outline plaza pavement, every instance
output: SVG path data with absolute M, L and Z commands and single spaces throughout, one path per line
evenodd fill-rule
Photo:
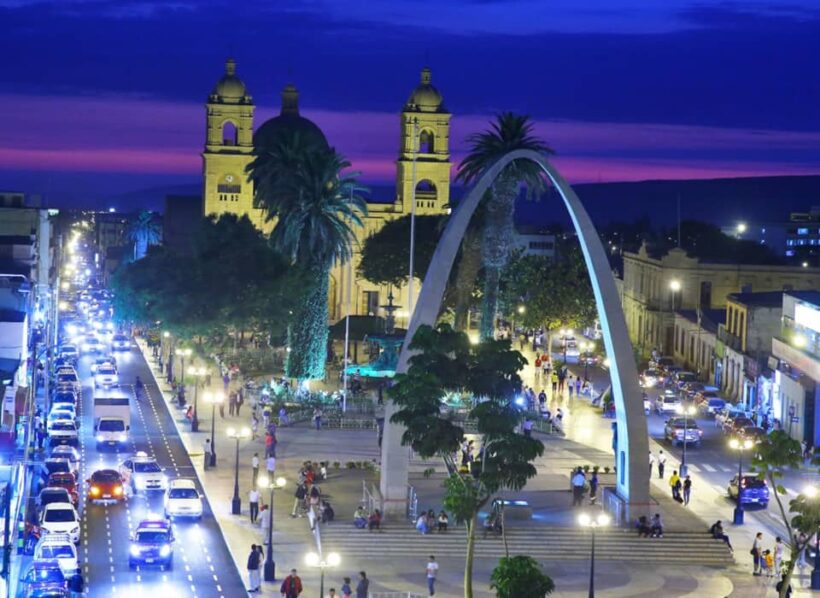
M 318 594 L 318 573 L 303 566 L 305 553 L 316 548 L 306 520 L 290 517 L 297 472 L 303 460 L 341 462 L 342 469 L 330 469 L 328 481 L 321 485 L 336 510 L 337 525 L 348 526 L 354 509 L 362 500 L 362 482 L 375 482 L 375 473 L 343 468 L 347 461 L 379 460 L 376 431 L 314 430 L 307 423 L 277 430 L 277 473 L 289 481 L 284 490 L 277 492 L 274 507 L 274 552 L 279 583 L 264 584 L 262 595 L 278 596 L 281 579 L 292 566 L 298 569 L 306 588 L 304 597 Z M 226 438 L 227 427 L 250 426 L 250 409 L 244 405 L 241 417 L 217 417 L 215 424 L 217 468 L 202 469 L 202 444 L 211 431 L 210 410 L 200 402 L 200 432 L 194 433 L 171 399 L 167 384 L 159 384 L 182 438 L 194 460 L 196 471 L 240 571 L 244 571 L 250 543 L 261 543 L 266 533 L 249 522 L 247 494 L 250 488 L 251 458 L 255 451 L 264 457 L 264 438 L 240 442 L 240 495 L 242 499 L 242 516 L 230 514 L 234 482 L 234 441 Z M 749 526 L 741 531 L 730 530 L 738 565 L 729 568 L 687 565 L 658 567 L 648 564 L 600 561 L 596 563 L 596 588 L 601 596 L 774 596 L 773 581 L 752 577 L 745 532 L 753 533 Z M 520 495 L 531 500 L 536 510 L 536 522 L 552 525 L 575 525 L 568 486 L 569 468 L 582 463 L 606 465 L 612 461 L 610 425 L 587 401 L 563 397 L 566 437 L 542 436 L 548 449 L 537 464 L 539 474 Z M 343 575 L 356 579 L 358 570 L 365 569 L 371 580 L 371 592 L 393 591 L 425 593 L 424 559 L 401 559 L 365 560 L 342 551 L 342 564 L 337 571 L 327 571 L 325 590 L 340 586 Z M 653 479 L 653 490 L 668 529 L 705 529 L 714 517 L 707 506 L 718 498 L 699 493 L 697 504 L 686 510 L 670 500 L 667 481 Z M 553 561 L 544 564 L 558 586 L 555 597 L 586 596 L 589 570 L 587 561 Z M 463 553 L 435 555 L 441 566 L 436 596 L 462 596 Z M 441 476 L 426 478 L 416 473 L 411 480 L 420 498 L 419 508 L 439 510 L 442 501 Z M 496 563 L 477 558 L 474 575 L 476 596 L 493 596 L 488 585 L 489 574 Z M 534 371 L 525 371 L 525 381 L 534 382 Z M 156 363 L 143 351 L 156 374 Z M 676 467 L 670 454 L 669 471 Z

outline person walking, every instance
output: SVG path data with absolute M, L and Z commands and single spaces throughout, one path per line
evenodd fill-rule
M 763 534 L 762 532 L 758 532 L 755 537 L 751 551 L 750 551 L 753 557 L 753 575 L 758 576 L 762 575 L 762 550 Z
M 574 474 L 571 481 L 573 497 L 573 506 L 580 506 L 582 505 L 584 489 L 586 482 L 585 474 L 579 466 Z
M 297 487 L 294 494 L 294 501 L 291 516 L 293 518 L 297 517 L 297 510 L 299 506 L 303 504 L 307 493 L 306 485 L 304 483 L 300 483 Z
M 658 469 L 659 479 L 664 479 L 664 472 L 666 460 L 666 457 L 662 449 L 658 452 Z
M 276 469 L 276 458 L 271 455 L 266 458 L 266 472 L 268 476 L 269 480 L 272 480 Z
M 438 569 L 439 571 L 439 566 L 435 559 L 434 555 L 430 555 L 426 568 L 427 582 L 429 594 L 431 597 L 435 595 L 435 585 Z
M 684 505 L 688 506 L 690 499 L 691 489 L 692 485 L 691 476 L 687 475 L 683 483 L 683 497 Z
M 531 421 L 529 417 L 526 417 L 524 422 L 522 424 L 522 428 L 524 436 L 528 438 L 532 437 L 533 422 Z
M 205 470 L 209 469 L 211 460 L 211 456 L 212 452 L 211 443 L 209 438 L 206 438 L 203 445 L 204 467 Z
M 283 582 L 280 588 L 280 593 L 286 598 L 297 598 L 303 590 L 301 579 L 298 577 L 296 569 L 291 569 L 290 574 Z
M 233 391 L 229 396 L 229 416 L 233 416 L 235 415 L 236 407 L 236 395 Z
M 597 498 L 597 490 L 599 483 L 597 470 L 593 470 L 592 475 L 589 481 L 590 493 L 590 504 L 595 505 Z
M 773 550 L 774 568 L 775 573 L 780 573 L 783 560 L 784 545 L 781 537 L 777 536 L 775 542 Z
M 557 372 L 553 370 L 551 377 L 552 397 L 553 395 L 554 398 L 557 393 L 559 377 Z
M 248 592 L 256 592 L 260 591 L 261 582 L 259 570 L 261 558 L 256 545 L 252 544 L 250 553 L 247 562 L 247 566 L 249 581 L 249 587 Z
M 672 497 L 677 501 L 681 501 L 679 492 L 681 483 L 680 478 L 677 471 L 675 470 L 672 475 L 669 479 L 669 483 L 671 490 Z
M 259 511 L 259 507 L 260 493 L 255 486 L 249 491 L 249 498 L 250 518 L 251 524 L 256 523 L 258 516 Z
M 341 587 L 341 592 L 342 598 L 352 598 L 351 577 L 343 577 L 343 583 Z
M 317 431 L 321 430 L 322 416 L 323 414 L 321 408 L 317 406 L 313 412 L 313 417 L 315 428 Z
M 655 464 L 656 460 L 655 456 L 654 455 L 650 449 L 649 454 L 649 475 L 651 479 L 653 466 Z
M 360 578 L 357 585 L 356 590 L 356 598 L 368 598 L 369 588 L 369 580 L 365 571 L 360 571 L 359 574 Z
M 251 486 L 256 489 L 257 483 L 260 464 L 260 460 L 258 454 L 258 453 L 254 453 L 251 461 L 252 469 L 252 479 Z

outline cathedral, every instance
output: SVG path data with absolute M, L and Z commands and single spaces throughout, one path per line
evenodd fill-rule
M 346 265 L 338 264 L 332 269 L 328 301 L 331 322 L 347 315 L 348 284 L 350 284 L 351 315 L 384 315 L 381 310 L 391 293 L 398 308 L 398 325 L 407 325 L 408 289 L 380 287 L 358 277 L 356 272 L 363 241 L 390 220 L 410 214 L 414 200 L 416 214 L 442 214 L 448 212 L 451 165 L 449 146 L 450 113 L 445 109 L 441 94 L 431 82 L 431 71 L 424 67 L 419 82 L 403 106 L 399 117 L 399 143 L 396 164 L 396 191 L 392 201 L 368 203 L 369 213 L 357 234 L 351 272 Z M 254 147 L 264 147 L 273 143 L 279 135 L 298 130 L 303 139 L 324 147 L 331 146 L 319 126 L 299 114 L 299 92 L 293 85 L 287 85 L 281 94 L 281 113 L 254 128 L 254 102 L 244 83 L 237 74 L 235 61 L 229 58 L 225 65 L 225 72 L 209 96 L 206 105 L 207 131 L 203 159 L 203 215 L 230 213 L 248 216 L 257 227 L 266 232 L 272 229 L 273 221 L 266 221 L 264 210 L 254 206 L 254 190 L 245 173 L 246 166 L 252 161 Z M 418 281 L 414 286 L 414 305 L 420 288 Z

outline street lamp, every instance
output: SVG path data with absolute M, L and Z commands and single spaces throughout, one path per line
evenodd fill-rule
M 258 487 L 262 489 L 270 489 L 270 500 L 269 504 L 270 512 L 268 531 L 268 549 L 266 559 L 264 566 L 264 581 L 275 581 L 275 563 L 273 559 L 272 533 L 274 514 L 274 490 L 285 486 L 286 482 L 285 477 L 280 477 L 275 479 L 270 479 L 266 476 L 261 476 L 257 482 Z
M 194 404 L 191 421 L 191 432 L 198 432 L 199 428 L 198 409 L 198 393 L 199 381 L 202 376 L 206 375 L 207 371 L 204 367 L 197 368 L 195 366 L 190 373 L 194 376 L 195 393 L 194 394 Z
M 685 406 L 683 405 L 679 405 L 676 409 L 677 413 L 683 415 L 684 421 L 683 444 L 683 449 L 682 458 L 680 466 L 680 477 L 685 478 L 688 473 L 688 468 L 686 456 L 687 454 L 687 441 L 688 421 L 688 417 L 696 414 L 696 408 L 692 405 Z
M 212 409 L 211 432 L 211 449 L 210 466 L 212 467 L 216 466 L 215 437 L 215 411 L 216 405 L 224 402 L 224 394 L 220 392 L 215 392 L 205 391 L 203 398 L 205 402 L 211 404 Z
M 584 365 L 584 377 L 585 381 L 589 381 L 588 370 L 590 356 L 590 352 L 595 348 L 595 344 L 592 342 L 586 342 L 581 345 L 584 351 L 585 358 Z
M 669 287 L 672 293 L 672 311 L 675 312 L 675 295 L 682 289 L 681 285 L 680 280 L 674 279 L 669 283 Z
M 573 334 L 573 331 L 570 327 L 565 329 L 561 329 L 560 332 L 562 336 L 563 352 L 563 361 L 566 365 L 567 355 L 567 349 L 568 337 Z
M 227 436 L 236 441 L 235 464 L 235 476 L 234 493 L 232 501 L 232 514 L 237 515 L 241 514 L 241 500 L 239 492 L 239 481 L 238 477 L 239 467 L 239 448 L 240 440 L 249 438 L 251 433 L 249 427 L 244 427 L 240 430 L 231 427 L 227 429 Z
M 181 382 L 184 388 L 185 384 L 185 358 L 191 356 L 192 352 L 191 348 L 183 348 L 176 351 L 181 357 Z
M 741 222 L 739 223 L 738 223 L 736 228 L 737 236 L 736 236 L 738 239 L 745 233 L 747 229 L 747 225 L 745 223 Z
M 321 555 L 314 552 L 306 553 L 305 560 L 306 565 L 310 567 L 317 567 L 321 569 L 320 580 L 320 598 L 324 598 L 324 581 L 325 569 L 336 567 L 341 563 L 341 558 L 339 554 L 334 552 L 329 553 L 324 557 Z
M 744 451 L 750 449 L 754 446 L 754 442 L 750 439 L 741 440 L 737 438 L 732 438 L 729 443 L 730 449 L 737 451 L 739 456 L 738 465 L 738 480 L 737 478 L 738 487 L 737 504 L 734 510 L 733 524 L 740 525 L 744 523 L 744 513 L 742 501 L 742 456 Z
M 517 309 L 518 314 L 519 314 L 523 315 L 526 311 L 526 307 L 523 305 L 519 305 Z
M 588 527 L 591 531 L 591 553 L 590 568 L 589 589 L 588 598 L 594 598 L 594 579 L 595 557 L 595 532 L 597 528 L 609 526 L 610 520 L 610 516 L 602 511 L 594 518 L 590 515 L 586 513 L 579 514 L 578 523 L 583 527 Z

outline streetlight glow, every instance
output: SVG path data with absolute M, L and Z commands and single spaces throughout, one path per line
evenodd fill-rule
M 742 234 L 746 232 L 748 226 L 744 223 L 742 222 L 737 224 L 737 230 L 738 234 Z
M 523 305 L 519 305 L 521 306 L 518 306 L 517 310 L 519 314 L 524 314 L 526 311 L 526 307 Z
M 670 282 L 669 286 L 670 288 L 673 292 L 677 292 L 681 290 L 681 284 L 679 280 L 675 279 Z
M 794 334 L 792 341 L 793 345 L 798 348 L 804 348 L 807 344 L 807 340 L 805 336 L 801 334 Z

